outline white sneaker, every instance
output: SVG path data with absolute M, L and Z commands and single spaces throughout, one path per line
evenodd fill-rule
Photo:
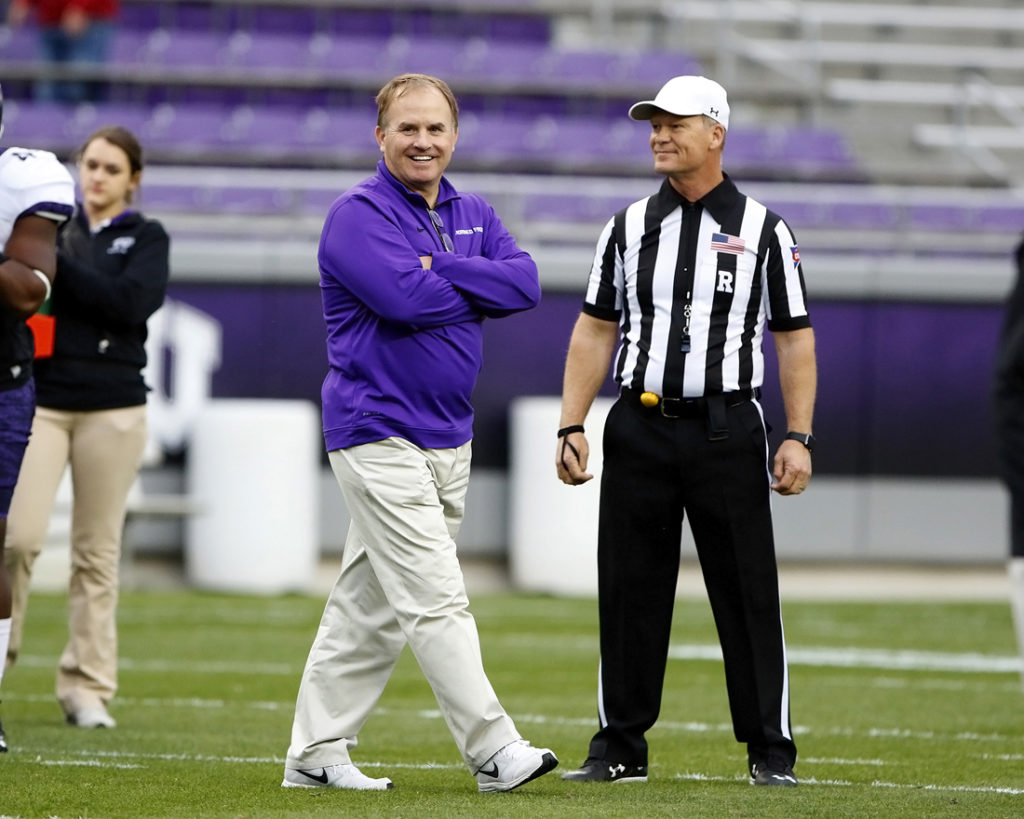
M 84 728 L 115 728 L 116 722 L 103 705 L 98 706 L 81 708 L 67 715 L 67 723 Z
M 558 760 L 550 749 L 533 748 L 528 741 L 521 739 L 508 744 L 495 753 L 477 772 L 478 788 L 479 792 L 503 792 L 512 790 L 554 769 L 558 765 Z
M 286 788 L 309 788 L 328 787 L 357 790 L 386 790 L 394 788 L 392 781 L 387 778 L 374 779 L 363 774 L 354 764 L 349 763 L 323 767 L 319 769 L 302 770 L 286 768 L 282 786 Z

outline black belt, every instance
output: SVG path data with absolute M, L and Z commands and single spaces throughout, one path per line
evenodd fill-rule
M 681 398 L 665 397 L 658 397 L 658 402 L 656 406 L 646 407 L 641 400 L 643 392 L 627 388 L 621 388 L 621 395 L 624 400 L 650 411 L 658 410 L 662 416 L 672 419 L 687 418 L 708 418 L 708 397 Z M 754 388 L 723 393 L 718 396 L 714 396 L 715 399 L 721 398 L 725 407 L 733 407 L 753 399 L 760 398 L 761 392 L 760 388 Z

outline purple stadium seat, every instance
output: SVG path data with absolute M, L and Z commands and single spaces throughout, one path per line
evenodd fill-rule
M 71 145 L 75 145 L 74 137 L 69 128 L 70 118 L 67 107 L 53 103 L 37 103 L 14 101 L 7 99 L 4 108 L 4 147 L 15 146 L 30 146 L 62 153 L 69 150 Z
M 178 105 L 165 104 L 158 107 L 144 127 L 141 137 L 143 144 L 149 147 L 151 153 L 165 153 L 184 158 L 198 157 L 221 148 L 223 143 L 222 134 L 226 133 L 232 121 L 231 113 L 220 106 Z
M 649 88 L 651 95 L 670 77 L 690 73 L 701 73 L 700 65 L 687 55 L 675 52 L 658 52 L 652 53 L 591 49 L 587 50 L 548 50 L 540 57 L 539 72 L 553 82 L 564 82 L 572 87 L 595 88 L 610 91 L 621 87 L 632 95 Z
M 334 36 L 353 37 L 369 37 L 373 39 L 385 39 L 395 33 L 398 22 L 398 17 L 395 12 L 386 6 L 378 9 L 356 8 L 346 5 L 337 5 L 336 7 L 326 6 L 320 10 L 323 16 L 322 31 Z
M 739 126 L 733 126 L 728 130 L 723 157 L 723 164 L 727 170 L 732 167 L 740 167 L 759 166 L 771 161 L 772 149 L 771 141 L 768 134 L 763 129 Z
M 147 29 L 119 29 L 113 38 L 109 60 L 113 65 L 133 65 L 147 62 L 148 55 L 154 52 L 160 53 L 167 49 L 170 41 L 169 35 L 163 28 Z
M 193 212 L 202 204 L 196 187 L 191 185 L 175 185 L 171 184 L 149 185 L 143 184 L 139 200 L 140 206 L 147 210 L 169 212 Z
M 520 43 L 496 40 L 490 41 L 476 39 L 467 43 L 462 50 L 461 74 L 468 80 L 474 80 L 491 84 L 498 89 L 520 82 L 530 82 L 545 78 L 543 71 L 542 62 L 548 51 L 547 45 L 536 43 Z
M 575 50 L 571 51 L 549 51 L 541 60 L 539 68 L 541 74 L 554 82 L 573 87 L 594 87 L 621 86 L 630 80 L 629 60 L 604 50 Z
M 318 23 L 318 12 L 316 6 L 304 6 L 300 3 L 265 6 L 256 4 L 244 10 L 244 18 L 239 21 L 243 29 L 253 33 L 267 33 L 297 35 L 307 39 L 315 33 Z
M 113 125 L 118 125 L 128 129 L 141 138 L 141 134 L 151 116 L 151 112 L 147 107 L 141 106 L 114 104 L 81 104 L 75 108 L 75 113 L 70 126 L 72 134 L 78 136 L 82 141 L 98 128 Z
M 232 21 L 227 14 L 227 7 L 218 9 L 216 4 L 166 2 L 123 2 L 120 8 L 119 31 L 145 32 L 163 28 L 228 31 Z
M 325 216 L 332 203 L 344 192 L 341 190 L 334 191 L 326 190 L 310 189 L 301 192 L 301 201 L 299 205 L 303 213 L 312 215 Z
M 17 29 L 4 26 L 0 26 L 0 56 L 5 61 L 24 63 L 33 62 L 39 59 L 38 31 L 32 26 L 27 26 Z
M 240 137 L 240 148 L 249 156 L 269 158 L 291 165 L 334 163 L 357 163 L 364 160 L 370 168 L 378 152 L 373 135 L 376 114 L 370 110 L 328 109 L 291 109 L 280 107 L 252 108 L 252 116 L 244 135 Z
M 151 214 L 169 213 L 241 215 L 285 215 L 294 212 L 295 204 L 291 191 L 275 187 L 228 186 L 223 188 L 168 184 L 144 188 L 140 204 Z
M 925 205 L 915 204 L 907 208 L 909 222 L 911 227 L 935 230 L 967 230 L 975 227 L 975 219 L 976 215 L 972 210 L 961 205 L 953 204 L 929 204 Z
M 537 194 L 526 198 L 523 209 L 524 217 L 531 221 L 584 222 L 603 224 L 617 211 L 631 202 L 631 198 L 604 196 L 606 197 L 560 194 Z
M 974 223 L 977 229 L 986 231 L 1001 232 L 1005 231 L 1019 235 L 1024 229 L 1024 203 L 999 207 L 984 207 L 979 209 Z
M 771 131 L 777 162 L 784 166 L 786 162 L 801 164 L 816 164 L 828 167 L 845 167 L 853 164 L 845 140 L 837 131 L 826 129 L 809 129 L 797 126 Z
M 874 229 L 895 228 L 902 225 L 901 208 L 894 205 L 883 203 L 857 201 L 859 202 L 834 202 L 830 208 L 832 226 L 851 229 Z
M 780 215 L 798 236 L 801 229 L 829 227 L 835 226 L 831 203 L 811 201 L 804 199 L 791 200 L 776 202 L 768 200 L 763 202 L 767 207 Z
M 337 36 L 328 38 L 315 38 L 311 45 L 311 66 L 334 72 L 339 78 L 344 76 L 357 77 L 361 75 L 378 76 L 388 57 L 388 41 L 384 39 L 370 38 L 363 36 Z
M 216 204 L 220 213 L 235 215 L 256 215 L 277 216 L 290 215 L 296 212 L 296 203 L 290 191 L 275 187 L 228 187 L 219 190 Z
M 691 55 L 675 51 L 653 51 L 631 56 L 625 64 L 630 67 L 630 81 L 639 88 L 648 87 L 651 99 L 657 91 L 670 77 L 689 74 L 701 75 L 705 73 L 700 63 Z
M 553 120 L 538 122 L 538 118 L 527 115 L 483 115 L 465 112 L 460 117 L 459 139 L 457 149 L 459 160 L 504 165 L 523 163 L 542 153 L 554 134 L 545 133 L 555 127 Z
M 228 66 L 274 73 L 285 72 L 289 70 L 300 71 L 305 69 L 309 66 L 313 56 L 313 39 L 308 36 L 284 33 L 256 31 L 251 33 L 247 32 L 237 32 L 230 37 L 221 51 L 223 62 Z
M 372 170 L 380 156 L 380 152 L 374 137 L 374 130 L 376 123 L 376 109 L 368 107 L 355 109 L 336 109 L 327 111 L 328 117 L 324 130 L 323 146 L 320 152 L 335 162 L 347 162 Z
M 151 68 L 165 66 L 191 68 L 217 66 L 223 62 L 225 50 L 230 38 L 225 34 L 206 31 L 158 29 L 150 32 L 121 32 L 115 41 L 111 57 L 112 62 L 130 66 L 139 65 Z

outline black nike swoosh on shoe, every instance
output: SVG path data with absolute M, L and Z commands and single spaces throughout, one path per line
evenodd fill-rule
M 298 773 L 308 778 L 326 785 L 328 781 L 328 776 L 325 768 L 322 768 L 320 774 L 316 775 L 310 772 L 298 769 L 296 769 Z
M 485 768 L 481 768 L 478 773 L 480 773 L 493 778 L 497 778 L 499 776 L 499 772 L 498 767 L 496 763 L 492 763 L 492 770 L 486 770 Z

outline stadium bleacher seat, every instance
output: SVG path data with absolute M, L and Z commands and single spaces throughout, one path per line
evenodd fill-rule
M 696 56 L 653 38 L 646 46 L 597 38 L 566 39 L 556 25 L 558 6 L 512 9 L 509 3 L 438 2 L 429 7 L 413 2 L 244 2 L 233 0 L 125 0 L 114 53 L 107 67 L 107 102 L 69 108 L 33 103 L 28 94 L 36 57 L 33 33 L 0 28 L 0 71 L 8 96 L 8 138 L 52 149 L 66 158 L 97 125 L 120 121 L 141 135 L 150 164 L 230 166 L 235 169 L 269 167 L 368 171 L 380 155 L 373 137 L 375 92 L 386 79 L 402 70 L 420 70 L 446 77 L 457 93 L 462 110 L 457 166 L 460 172 L 647 178 L 652 173 L 645 126 L 624 117 L 631 101 L 654 94 L 667 76 L 709 71 Z M 923 234 L 971 230 L 997 237 L 1019 231 L 1023 209 L 1011 204 L 980 207 L 955 201 L 921 202 L 911 208 L 892 201 L 857 198 L 869 174 L 844 131 L 819 118 L 781 115 L 757 118 L 748 89 L 739 91 L 725 156 L 726 171 L 745 181 L 853 183 L 851 197 L 802 191 L 778 205 L 797 231 L 919 231 Z M 263 215 L 322 214 L 337 192 L 288 187 L 288 196 L 256 193 L 248 183 L 235 190 L 226 182 L 224 190 L 206 189 L 192 196 L 151 188 L 151 205 L 176 211 Z M 508 210 L 555 223 L 600 221 L 624 202 L 617 196 L 572 195 L 555 190 L 506 200 Z M 647 1 L 632 11 L 616 6 L 613 15 L 668 14 Z M 757 4 L 744 3 L 745 14 L 775 14 Z M 700 14 L 716 15 L 716 5 L 704 3 Z M 811 2 L 815 15 L 833 7 Z

